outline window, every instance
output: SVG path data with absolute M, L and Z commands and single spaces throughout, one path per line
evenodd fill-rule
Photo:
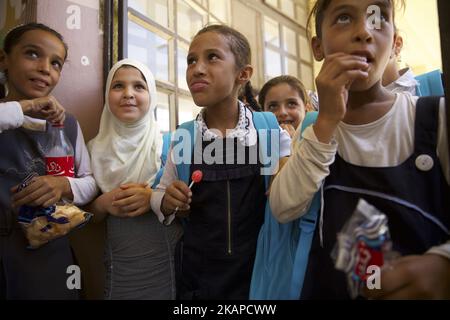
M 190 41 L 196 33 L 199 30 L 205 25 L 206 21 L 206 14 L 196 10 L 185 1 L 179 1 L 177 3 L 177 20 L 178 32 L 179 36 L 183 37 L 187 40 Z
M 229 23 L 230 19 L 229 17 L 230 13 L 230 1 L 224 0 L 209 0 L 209 9 L 211 14 L 213 15 L 219 20 L 226 23 Z
M 154 74 L 157 87 L 157 104 L 155 115 L 162 132 L 173 130 L 177 124 L 192 119 L 200 110 L 192 101 L 185 78 L 187 63 L 187 56 L 189 44 L 193 36 L 210 20 L 224 22 L 219 19 L 229 19 L 229 1 L 210 1 L 216 3 L 210 8 L 214 11 L 210 13 L 206 9 L 208 5 L 208 0 L 128 0 L 128 7 L 123 9 L 128 12 L 127 19 L 126 37 L 122 39 L 122 45 L 126 46 L 125 55 L 130 58 L 138 60 L 147 65 Z
M 252 61 L 255 70 L 251 84 L 261 87 L 264 82 L 270 78 L 282 74 L 289 74 L 300 78 L 308 85 L 312 85 L 312 59 L 305 30 L 307 0 L 265 0 L 259 1 L 237 0 L 129 0 L 118 3 L 127 4 L 119 18 L 124 18 L 123 24 L 125 33 L 120 40 L 124 56 L 138 60 L 146 64 L 155 76 L 157 88 L 157 105 L 155 116 L 162 132 L 173 130 L 182 122 L 192 120 L 201 109 L 193 103 L 186 80 L 187 56 L 190 41 L 200 29 L 208 23 L 221 23 L 234 26 L 248 38 L 252 49 Z M 306 80 L 301 78 L 308 76 L 311 78 Z
M 263 36 L 264 42 L 263 46 L 264 54 L 264 80 L 266 81 L 275 76 L 284 75 L 291 75 L 297 77 L 304 82 L 308 89 L 313 89 L 312 57 L 310 47 L 306 37 L 307 4 L 307 0 L 263 0 L 264 4 L 274 9 L 273 15 L 264 11 L 263 24 Z M 309 77 L 306 79 L 302 78 Z
M 128 26 L 128 57 L 142 62 L 148 66 L 155 76 L 155 79 L 163 81 L 170 82 L 171 78 L 169 72 L 169 40 L 162 35 L 145 28 L 142 24 L 135 23 L 134 21 L 130 20 Z
M 283 13 L 290 17 L 295 19 L 295 4 L 293 0 L 284 0 L 280 1 L 280 8 Z
M 157 104 L 155 110 L 155 118 L 159 126 L 160 130 L 162 133 L 166 133 L 170 131 L 170 95 L 161 91 L 157 91 Z
M 128 3 L 129 7 L 134 9 L 138 12 L 148 17 L 153 20 L 157 23 L 165 27 L 169 28 L 168 9 L 168 0 L 154 0 L 150 1 L 146 0 L 129 0 Z
M 283 25 L 268 17 L 264 17 L 265 63 L 265 80 L 284 74 L 288 74 L 297 77 L 299 76 L 297 60 L 299 56 L 297 48 L 297 37 L 295 31 Z
M 304 26 L 306 25 L 307 5 L 308 7 L 307 1 L 297 0 L 264 0 L 265 4 L 275 9 L 279 12 L 297 22 Z

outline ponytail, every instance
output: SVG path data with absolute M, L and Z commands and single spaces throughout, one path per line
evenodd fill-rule
M 258 111 L 258 112 L 262 110 L 260 105 L 258 103 L 254 96 L 254 90 L 251 85 L 250 81 L 248 81 L 245 86 L 244 91 L 244 95 L 248 104 L 254 111 Z

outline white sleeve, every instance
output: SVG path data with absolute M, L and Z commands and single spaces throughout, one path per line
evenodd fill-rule
M 440 102 L 439 119 L 438 130 L 437 155 L 440 160 L 441 166 L 445 177 L 448 184 L 450 185 L 450 163 L 448 145 L 448 138 L 447 131 L 448 131 L 446 119 L 445 100 L 444 98 L 441 98 Z
M 172 149 L 170 149 L 164 169 L 164 172 L 161 178 L 160 182 L 153 192 L 152 196 L 150 201 L 152 210 L 156 215 L 161 223 L 168 225 L 172 223 L 175 218 L 175 213 L 168 216 L 164 215 L 161 210 L 161 206 L 162 200 L 164 196 L 166 188 L 178 179 L 177 169 L 172 159 Z
M 73 203 L 76 205 L 84 205 L 88 203 L 94 199 L 98 193 L 98 188 L 94 179 L 90 163 L 90 157 L 86 147 L 83 135 L 80 127 L 78 123 L 77 124 L 78 129 L 75 154 L 75 165 L 77 174 L 76 178 L 68 178 L 72 190 L 73 196 Z
M 448 259 L 450 259 L 450 239 L 448 242 L 439 246 L 432 247 L 432 248 L 425 253 L 429 254 L 435 254 L 440 255 L 447 258 Z
M 291 152 L 291 138 L 288 132 L 280 127 L 280 158 L 286 157 L 290 156 Z
M 21 105 L 16 101 L 0 103 L 1 112 L 0 113 L 0 133 L 7 130 L 15 129 L 21 127 L 24 121 L 24 116 Z
M 337 150 L 337 142 L 333 141 L 329 144 L 319 143 L 312 125 L 305 129 L 302 140 L 294 146 L 293 153 L 287 162 L 279 173 L 275 178 L 270 189 L 270 205 L 275 218 L 282 223 L 285 223 L 296 219 L 303 215 L 307 210 L 314 195 L 320 188 L 324 179 L 329 175 L 329 167 L 334 161 Z

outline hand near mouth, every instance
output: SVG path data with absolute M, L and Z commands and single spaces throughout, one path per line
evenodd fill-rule
M 320 109 L 317 121 L 314 127 L 315 133 L 320 142 L 329 143 L 339 122 L 344 118 L 347 110 L 348 95 L 348 91 L 355 80 L 363 80 L 369 77 L 368 71 L 369 65 L 367 61 L 367 57 L 342 53 L 335 53 L 326 57 L 319 74 L 316 79 L 316 82 L 320 104 Z
M 290 124 L 286 123 L 282 123 L 281 125 L 280 123 L 280 127 L 285 130 L 287 131 L 291 138 L 294 136 L 295 132 L 296 129 Z
M 58 101 L 52 95 L 44 97 L 29 100 L 25 100 L 19 101 L 22 108 L 23 114 L 34 118 L 46 120 L 54 124 L 60 124 L 64 122 L 65 118 L 65 110 Z

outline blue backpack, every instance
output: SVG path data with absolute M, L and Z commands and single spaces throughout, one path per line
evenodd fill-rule
M 154 182 L 152 186 L 153 190 L 158 185 L 162 176 L 164 171 L 164 167 L 166 163 L 168 154 L 169 152 L 171 140 L 171 133 L 169 132 L 170 133 L 165 133 L 163 136 L 163 143 L 161 157 L 161 166 L 157 174 Z
M 436 70 L 420 75 L 416 76 L 415 79 L 420 83 L 416 88 L 416 96 L 444 96 L 444 91 L 441 74 L 440 70 Z
M 250 290 L 250 299 L 259 300 L 286 300 L 299 299 L 302 289 L 311 245 L 318 215 L 321 203 L 321 194 L 319 190 L 313 198 L 312 202 L 308 211 L 304 216 L 291 222 L 284 224 L 279 223 L 272 215 L 269 205 L 266 205 L 265 217 L 265 221 L 260 231 Z M 317 117 L 318 112 L 308 112 L 302 124 L 301 130 L 303 132 L 305 128 L 314 123 Z

